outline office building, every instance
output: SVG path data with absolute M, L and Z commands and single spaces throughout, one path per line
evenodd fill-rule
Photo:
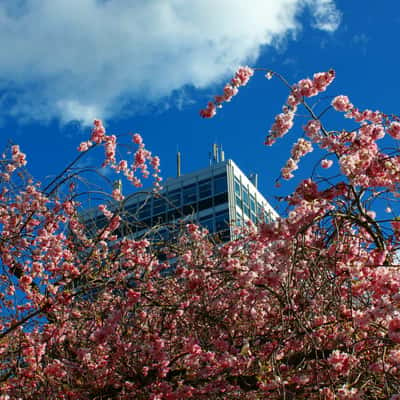
M 214 144 L 214 154 L 209 167 L 193 172 L 181 175 L 180 170 L 180 157 L 178 152 L 177 176 L 166 180 L 162 191 L 158 194 L 144 191 L 136 193 L 127 198 L 121 211 L 122 221 L 118 236 L 140 237 L 147 234 L 152 229 L 167 239 L 172 229 L 182 223 L 191 221 L 204 227 L 219 240 L 226 241 L 234 238 L 234 226 L 242 226 L 250 219 L 254 224 L 261 220 L 269 222 L 275 219 L 279 216 L 257 188 L 257 176 L 247 177 L 231 159 L 225 160 L 223 153 Z M 97 229 L 106 223 L 105 217 L 97 213 L 93 217 Z

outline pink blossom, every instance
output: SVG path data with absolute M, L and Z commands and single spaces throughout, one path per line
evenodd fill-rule
M 121 192 L 120 189 L 116 188 L 112 191 L 112 197 L 115 198 L 113 199 L 117 201 L 121 201 L 125 198 L 124 197 Z
M 132 289 L 128 289 L 127 293 L 127 297 L 128 299 L 131 304 L 136 304 L 139 300 L 141 295 L 140 292 L 136 291 Z
M 251 77 L 253 76 L 254 72 L 255 71 L 251 68 L 247 66 L 242 66 L 241 68 L 240 66 L 235 75 L 236 82 L 239 82 L 239 85 L 242 86 L 246 85 Z
M 308 153 L 313 151 L 313 148 L 311 142 L 306 140 L 302 138 L 299 138 L 297 142 L 293 145 L 291 152 L 291 155 L 293 159 L 297 161 L 301 158 Z
M 56 377 L 64 377 L 68 374 L 67 373 L 66 369 L 59 360 L 55 359 L 52 363 L 47 366 L 44 371 L 46 373 L 45 374 Z
M 273 72 L 272 71 L 268 71 L 265 76 L 265 78 L 269 80 L 272 79 L 273 75 Z
M 270 130 L 270 136 L 274 137 L 275 138 L 282 137 L 291 129 L 293 125 L 294 113 L 290 111 L 288 112 L 279 114 L 275 117 L 275 121 Z
M 289 158 L 286 163 L 284 167 L 281 170 L 281 174 L 283 178 L 283 179 L 288 180 L 294 177 L 292 173 L 293 171 L 298 169 L 298 167 L 297 163 L 294 159 L 290 158 Z
M 320 137 L 318 136 L 321 128 L 321 123 L 318 121 L 313 119 L 309 121 L 308 121 L 306 125 L 302 127 L 308 137 L 314 140 L 316 140 Z
M 328 85 L 334 80 L 335 76 L 335 71 L 332 69 L 326 72 L 315 73 L 313 76 L 313 84 L 316 89 L 320 92 L 325 91 Z
M 328 363 L 333 367 L 335 371 L 340 373 L 343 374 L 347 374 L 354 363 L 354 357 L 353 357 L 347 353 L 343 352 L 341 352 L 338 350 L 334 350 L 327 360 Z
M 400 343 L 400 318 L 394 318 L 390 321 L 389 326 L 389 330 L 388 335 L 391 340 L 397 343 Z
M 327 72 L 323 72 L 314 74 L 313 79 L 305 79 L 301 80 L 295 85 L 295 89 L 298 90 L 300 95 L 304 97 L 311 97 L 316 95 L 320 92 L 325 91 L 327 86 L 332 82 L 335 76 L 334 70 L 330 70 Z
M 321 162 L 321 166 L 326 169 L 331 167 L 333 163 L 333 161 L 332 160 L 324 159 Z
M 318 94 L 318 90 L 317 89 L 314 85 L 312 80 L 310 79 L 304 79 L 300 81 L 299 81 L 297 85 L 299 91 L 301 96 L 307 97 L 311 97 L 316 95 Z
M 92 142 L 90 141 L 86 141 L 81 143 L 80 144 L 78 148 L 78 151 L 82 152 L 86 151 L 92 146 Z
M 245 67 L 239 67 L 235 75 L 228 84 L 225 85 L 223 95 L 218 95 L 214 97 L 215 102 L 209 102 L 206 108 L 200 111 L 200 116 L 204 118 L 213 118 L 216 114 L 216 107 L 221 108 L 223 102 L 230 102 L 233 96 L 235 96 L 238 92 L 238 87 L 246 85 L 251 77 L 254 73 L 254 70 L 247 66 Z
M 350 102 L 349 98 L 347 96 L 341 95 L 340 96 L 336 96 L 331 103 L 335 110 L 338 111 L 346 112 L 350 110 L 353 106 Z
M 153 169 L 158 170 L 158 169 L 160 166 L 160 160 L 158 156 L 154 156 L 154 158 L 153 156 L 151 160 L 151 164 L 153 168 Z
M 143 140 L 140 134 L 136 133 L 135 133 L 132 138 L 132 139 L 134 143 L 139 145 L 143 143 Z
M 23 275 L 20 279 L 19 281 L 22 289 L 27 289 L 32 282 L 32 277 L 28 275 Z
M 400 123 L 396 121 L 392 122 L 391 122 L 390 126 L 387 129 L 388 133 L 394 138 L 400 140 Z
M 229 84 L 227 84 L 224 89 L 224 101 L 228 102 L 231 101 L 232 97 L 236 95 L 238 92 L 238 88 Z
M 92 132 L 91 141 L 95 143 L 100 143 L 105 140 L 106 136 L 105 135 L 105 129 L 103 125 L 101 120 L 96 120 L 98 119 L 94 120 L 94 128 Z
M 13 145 L 12 147 L 11 145 L 12 158 L 15 163 L 17 167 L 21 167 L 26 165 L 27 163 L 26 159 L 26 155 L 20 151 L 20 149 L 19 145 Z
M 216 114 L 216 106 L 213 102 L 209 102 L 206 109 L 202 109 L 200 112 L 200 116 L 204 118 L 211 118 L 215 116 Z

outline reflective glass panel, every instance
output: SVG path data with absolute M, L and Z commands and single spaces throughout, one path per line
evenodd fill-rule
M 215 177 L 214 178 L 214 195 L 221 193 L 227 192 L 227 179 L 226 174 L 225 174 Z
M 183 204 L 190 204 L 196 202 L 197 198 L 197 189 L 196 184 L 194 184 L 189 186 L 188 186 L 183 189 Z
M 212 195 L 211 186 L 211 179 L 207 179 L 209 180 L 199 182 L 199 198 L 202 199 L 209 197 Z

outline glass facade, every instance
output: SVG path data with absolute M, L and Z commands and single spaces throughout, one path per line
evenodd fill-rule
M 230 239 L 230 224 L 242 226 L 247 219 L 255 223 L 262 221 L 270 221 L 277 215 L 270 212 L 266 201 L 253 185 L 235 165 L 229 160 L 193 174 L 172 179 L 166 184 L 166 188 L 158 194 L 150 194 L 146 197 L 142 194 L 138 197 L 128 200 L 126 206 L 121 214 L 122 218 L 122 223 L 117 233 L 120 237 L 132 234 L 140 236 L 153 227 L 160 227 L 164 226 L 164 230 L 182 221 L 192 221 L 201 225 L 214 235 L 218 234 L 219 238 L 224 241 Z M 104 216 L 99 216 L 93 220 L 96 228 L 104 227 L 107 222 Z M 160 236 L 165 237 L 165 232 Z
M 187 185 L 183 185 L 179 188 L 167 189 L 156 195 L 149 194 L 149 196 L 128 204 L 122 213 L 122 224 L 117 233 L 120 237 L 125 235 L 138 233 L 163 224 L 177 222 L 181 220 L 191 220 L 200 224 L 209 230 L 212 234 L 223 231 L 225 239 L 229 233 L 228 189 L 227 180 L 227 172 L 196 181 Z M 95 224 L 98 230 L 101 225 L 105 226 L 107 221 L 104 216 L 100 216 L 95 219 Z M 226 205 L 226 209 L 222 212 L 218 209 Z M 199 217 L 199 213 L 208 215 Z
M 235 220 L 235 224 L 242 227 L 244 220 L 250 220 L 255 224 L 262 221 L 271 222 L 274 218 L 273 214 L 268 210 L 268 206 L 264 203 L 260 202 L 256 195 L 251 192 L 249 188 L 250 184 L 242 184 L 239 178 L 235 176 L 234 181 L 234 194 L 236 210 Z

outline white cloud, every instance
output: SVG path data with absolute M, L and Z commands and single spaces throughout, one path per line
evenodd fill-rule
M 312 10 L 314 21 L 313 26 L 318 29 L 323 30 L 330 32 L 334 31 L 338 28 L 341 18 L 341 14 L 337 10 L 334 3 L 330 0 L 308 0 L 309 5 Z
M 78 100 L 70 99 L 72 100 L 59 100 L 56 104 L 62 122 L 67 123 L 70 121 L 76 120 L 81 122 L 85 125 L 89 125 L 93 123 L 94 119 L 99 118 L 102 112 L 96 105 L 92 104 L 84 104 Z
M 299 28 L 299 16 L 304 8 L 308 7 L 314 19 L 314 27 L 331 32 L 338 26 L 340 16 L 332 0 L 231 0 L 4 0 L 0 4 L 0 48 L 3 52 L 0 67 L 0 115 L 45 120 L 58 116 L 63 121 L 78 119 L 86 122 L 95 116 L 105 118 L 117 115 L 126 104 L 135 101 L 145 102 L 156 101 L 187 85 L 202 88 L 224 77 L 240 64 L 256 60 L 263 45 L 273 45 L 279 39 Z

